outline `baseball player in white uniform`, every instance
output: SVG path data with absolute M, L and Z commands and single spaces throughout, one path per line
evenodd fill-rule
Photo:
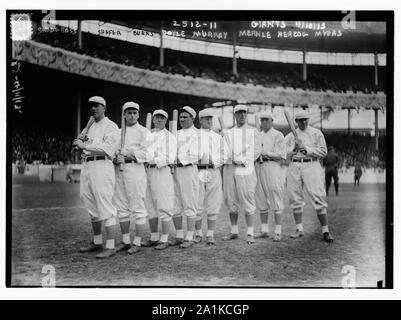
M 205 214 L 207 215 L 207 228 L 206 243 L 209 245 L 215 245 L 214 233 L 217 217 L 221 207 L 223 198 L 221 173 L 220 168 L 228 158 L 228 149 L 224 140 L 221 135 L 211 130 L 213 122 L 213 114 L 211 109 L 204 109 L 199 112 L 199 116 L 201 127 L 199 134 L 200 148 L 200 158 L 198 166 L 199 174 L 199 182 L 200 186 L 199 190 L 198 207 L 195 229 L 196 229 L 195 242 L 201 242 L 203 237 L 202 226 L 202 219 Z
M 169 233 L 172 228 L 172 219 L 174 212 L 174 203 L 175 199 L 174 188 L 174 182 L 169 165 L 174 165 L 176 159 L 177 143 L 174 135 L 165 128 L 168 116 L 166 111 L 160 109 L 153 112 L 153 120 L 154 128 L 150 135 L 150 144 L 148 150 L 148 156 L 147 173 L 148 183 L 145 202 L 149 215 L 149 222 L 151 234 L 151 238 L 149 241 L 149 246 L 155 246 L 155 250 L 164 250 L 169 246 L 168 239 Z M 158 224 L 160 218 L 161 222 L 162 230 L 160 240 L 159 237 Z
M 177 131 L 177 164 L 174 172 L 175 190 L 175 211 L 173 220 L 176 230 L 176 238 L 171 243 L 171 245 L 180 245 L 180 248 L 187 248 L 192 246 L 194 242 L 194 235 L 197 211 L 197 205 L 199 190 L 199 183 L 197 163 L 199 159 L 198 140 L 198 130 L 194 127 L 193 122 L 196 116 L 196 111 L 187 105 L 179 110 L 179 121 L 182 128 Z M 183 214 L 187 219 L 187 233 L 185 239 L 182 226 Z
M 223 170 L 223 191 L 225 204 L 229 211 L 231 226 L 231 233 L 221 239 L 224 240 L 232 240 L 238 238 L 238 213 L 241 208 L 245 213 L 247 228 L 247 243 L 250 244 L 254 243 L 254 235 L 253 216 L 256 210 L 255 197 L 255 191 L 257 180 L 254 165 L 254 161 L 260 156 L 260 140 L 259 133 L 255 128 L 250 126 L 246 123 L 247 117 L 247 106 L 243 105 L 237 105 L 234 109 L 234 113 L 236 125 L 224 134 L 229 150 L 229 159 Z
M 264 111 L 260 113 L 261 128 L 262 130 L 260 134 L 261 144 L 261 155 L 255 165 L 258 179 L 256 190 L 256 205 L 260 213 L 261 225 L 261 234 L 254 237 L 259 238 L 268 238 L 268 215 L 270 209 L 274 213 L 275 223 L 274 241 L 281 241 L 281 218 L 284 208 L 284 194 L 285 176 L 280 166 L 280 161 L 286 158 L 285 140 L 283 134 L 273 127 L 273 114 L 269 111 Z
M 333 242 L 334 239 L 329 232 L 327 214 L 327 207 L 324 176 L 323 170 L 319 160 L 328 154 L 325 140 L 321 131 L 315 128 L 308 126 L 309 114 L 305 111 L 300 111 L 295 115 L 295 120 L 298 125 L 296 130 L 298 137 L 297 141 L 291 131 L 285 138 L 287 150 L 287 158 L 291 160 L 287 172 L 287 188 L 290 206 L 292 208 L 296 225 L 296 232 L 290 237 L 295 238 L 302 237 L 304 234 L 302 220 L 302 216 L 303 208 L 305 204 L 304 200 L 303 191 L 305 190 L 310 198 L 315 209 L 322 227 L 323 239 L 327 242 Z
M 138 123 L 140 107 L 136 102 L 126 102 L 122 108 L 125 118 L 126 129 L 125 136 L 125 143 L 115 158 L 116 168 L 116 185 L 113 199 L 116 206 L 122 232 L 123 241 L 116 251 L 127 251 L 128 254 L 134 254 L 140 251 L 141 245 L 141 240 L 146 230 L 146 225 L 147 211 L 145 206 L 145 202 L 147 183 L 147 177 L 144 165 L 147 160 L 147 149 L 149 142 L 149 130 Z M 135 235 L 132 247 L 130 239 L 130 219 L 131 213 L 135 220 Z M 123 167 L 123 172 L 119 169 L 121 163 Z
M 118 135 L 118 129 L 117 125 L 105 116 L 106 102 L 102 97 L 95 96 L 90 98 L 88 102 L 91 114 L 95 121 L 88 130 L 87 135 L 87 141 L 83 142 L 84 138 L 82 133 L 72 144 L 82 151 L 82 168 L 80 180 L 80 196 L 88 212 L 92 222 L 93 236 L 93 241 L 86 247 L 81 247 L 79 252 L 93 252 L 102 250 L 95 258 L 107 258 L 113 256 L 116 252 L 115 248 L 116 218 L 117 213 L 112 201 L 113 193 L 115 185 L 115 175 L 112 160 L 116 150 Z M 106 249 L 103 250 L 102 228 L 103 220 L 106 231 Z

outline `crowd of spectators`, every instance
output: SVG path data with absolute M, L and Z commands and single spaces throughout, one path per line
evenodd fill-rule
M 325 135 L 327 145 L 335 148 L 336 152 L 339 156 L 341 163 L 340 167 L 350 168 L 354 166 L 358 163 L 365 168 L 375 168 L 385 169 L 386 163 L 386 136 L 379 137 L 379 151 L 375 151 L 374 137 L 364 135 L 356 133 L 349 135 L 346 133 L 332 133 Z
M 74 161 L 74 156 L 71 152 L 72 148 L 71 144 L 73 139 L 72 137 L 66 137 L 65 134 L 58 132 L 48 132 L 43 129 L 37 128 L 38 129 L 21 130 L 13 133 L 12 140 L 12 149 L 13 147 L 12 159 L 13 163 L 23 162 L 26 164 L 65 164 L 70 161 Z
M 340 70 L 335 66 L 315 66 L 309 71 L 306 82 L 302 78 L 302 66 L 293 64 L 262 62 L 238 59 L 238 65 L 237 74 L 233 74 L 231 59 L 164 49 L 165 60 L 164 66 L 159 66 L 159 50 L 153 47 L 143 46 L 122 41 L 104 37 L 100 42 L 99 37 L 88 33 L 83 33 L 82 48 L 79 48 L 76 33 L 62 32 L 52 32 L 50 33 L 36 33 L 33 38 L 34 40 L 97 58 L 139 68 L 151 70 L 158 70 L 165 73 L 176 74 L 215 80 L 221 82 L 228 82 L 263 86 L 268 87 L 301 88 L 307 90 L 322 91 L 331 90 L 335 92 L 344 92 L 348 91 L 368 93 L 380 91 L 385 91 L 385 85 L 375 86 L 373 82 L 373 71 L 371 77 L 366 76 L 370 71 L 366 72 L 368 67 L 362 67 L 364 71 L 353 72 L 353 67 L 344 67 Z M 351 75 L 358 78 L 351 81 L 344 74 Z
M 12 158 L 13 163 L 18 163 L 22 161 L 27 164 L 64 164 L 76 162 L 75 154 L 71 152 L 72 150 L 72 144 L 73 137 L 69 137 L 60 132 L 48 132 L 43 129 L 37 128 L 38 129 L 20 130 L 13 133 L 12 140 L 13 151 Z M 341 160 L 341 167 L 352 167 L 359 163 L 365 168 L 379 168 L 384 169 L 386 162 L 386 136 L 379 137 L 379 152 L 375 150 L 374 142 L 374 138 L 372 137 L 354 133 L 349 136 L 347 133 L 331 133 L 325 135 L 327 145 L 334 147 Z

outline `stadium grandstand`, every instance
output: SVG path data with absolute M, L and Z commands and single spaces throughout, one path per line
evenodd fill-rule
M 293 36 L 302 29 L 295 21 L 284 21 L 286 28 L 279 25 L 271 29 L 286 34 L 270 41 L 262 38 L 266 29 L 258 22 L 219 22 L 213 33 L 199 31 L 196 26 L 184 27 L 182 22 L 150 21 L 53 21 L 45 26 L 39 22 L 35 23 L 32 40 L 13 42 L 13 59 L 21 64 L 20 80 L 24 88 L 24 99 L 20 107 L 12 113 L 12 129 L 13 163 L 65 164 L 76 161 L 71 151 L 71 142 L 87 121 L 90 112 L 85 107 L 88 96 L 99 95 L 105 97 L 108 106 L 107 115 L 119 125 L 120 109 L 124 102 L 131 100 L 141 104 L 141 123 L 144 124 L 146 113 L 162 106 L 171 116 L 172 110 L 188 104 L 198 111 L 205 107 L 214 108 L 216 115 L 223 114 L 227 125 L 232 125 L 232 107 L 239 102 L 249 105 L 249 123 L 254 125 L 254 115 L 269 108 L 275 114 L 275 125 L 285 133 L 289 130 L 283 114 L 283 107 L 308 109 L 312 113 L 311 124 L 323 130 L 328 144 L 336 148 L 346 168 L 359 162 L 366 168 L 386 168 L 386 30 L 384 22 L 358 22 L 356 30 L 343 30 L 338 22 L 318 22 L 328 30 L 342 30 L 341 36 L 319 36 L 318 40 Z M 253 27 L 254 33 L 241 32 Z M 220 129 L 216 120 L 215 129 Z

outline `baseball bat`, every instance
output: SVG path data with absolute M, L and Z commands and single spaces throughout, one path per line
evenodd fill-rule
M 177 138 L 178 119 L 178 111 L 179 110 L 175 109 L 173 111 L 173 118 L 171 122 L 171 133 Z M 175 166 L 170 166 L 171 175 L 172 174 L 174 174 L 175 170 Z M 176 155 L 176 160 L 178 163 L 178 150 L 177 148 Z
M 258 130 L 256 131 L 261 131 L 260 119 L 259 115 L 255 114 L 255 128 Z M 261 154 L 259 157 L 259 162 L 262 163 L 263 163 L 263 158 Z M 263 149 L 263 144 L 261 144 L 261 148 Z
M 92 116 L 91 116 L 88 121 L 86 126 L 82 132 L 81 134 L 83 134 L 86 139 L 86 137 L 90 128 L 95 121 L 94 117 Z M 78 149 L 76 146 L 72 149 L 74 150 L 78 150 Z
M 175 136 L 177 134 L 178 124 L 178 111 L 179 110 L 175 109 L 173 111 L 173 118 L 172 122 L 173 122 L 172 132 Z
M 122 112 L 121 117 L 121 130 L 120 147 L 120 153 L 123 148 L 125 143 L 126 127 L 125 121 L 124 112 Z M 124 169 L 124 164 L 120 162 L 119 167 L 120 172 L 122 172 Z
M 261 130 L 260 121 L 259 115 L 255 114 L 255 126 L 258 131 L 259 131 Z
M 218 118 L 219 123 L 221 128 L 221 131 L 222 133 L 224 129 L 225 131 L 225 126 L 224 122 L 223 117 L 221 114 Z
M 287 121 L 294 136 L 296 143 L 298 140 L 298 136 L 295 127 L 294 123 L 287 109 L 284 108 L 284 113 Z M 303 150 L 301 150 L 301 153 L 305 154 L 306 152 Z M 298 147 L 294 148 L 297 149 L 297 148 Z
M 152 118 L 152 113 L 147 113 L 146 122 L 146 127 L 149 131 L 151 130 Z
M 292 133 L 293 133 L 295 139 L 298 140 L 298 136 L 296 131 L 294 123 L 287 109 L 284 108 L 284 114 L 286 118 L 288 124 Z

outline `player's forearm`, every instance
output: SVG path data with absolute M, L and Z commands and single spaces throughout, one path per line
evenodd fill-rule
M 86 146 L 82 149 L 85 151 L 87 151 L 94 155 L 101 156 L 109 156 L 111 159 L 114 155 L 114 147 L 112 151 L 110 148 L 105 148 L 99 145 L 92 145 L 90 146 Z
M 278 161 L 284 159 L 285 159 L 285 154 L 280 154 L 276 152 L 271 151 L 271 152 L 264 153 L 266 154 L 264 155 L 273 160 L 274 160 Z
M 327 154 L 327 150 L 325 146 L 320 146 L 318 147 L 305 147 L 306 153 L 307 156 L 316 157 L 325 157 Z

